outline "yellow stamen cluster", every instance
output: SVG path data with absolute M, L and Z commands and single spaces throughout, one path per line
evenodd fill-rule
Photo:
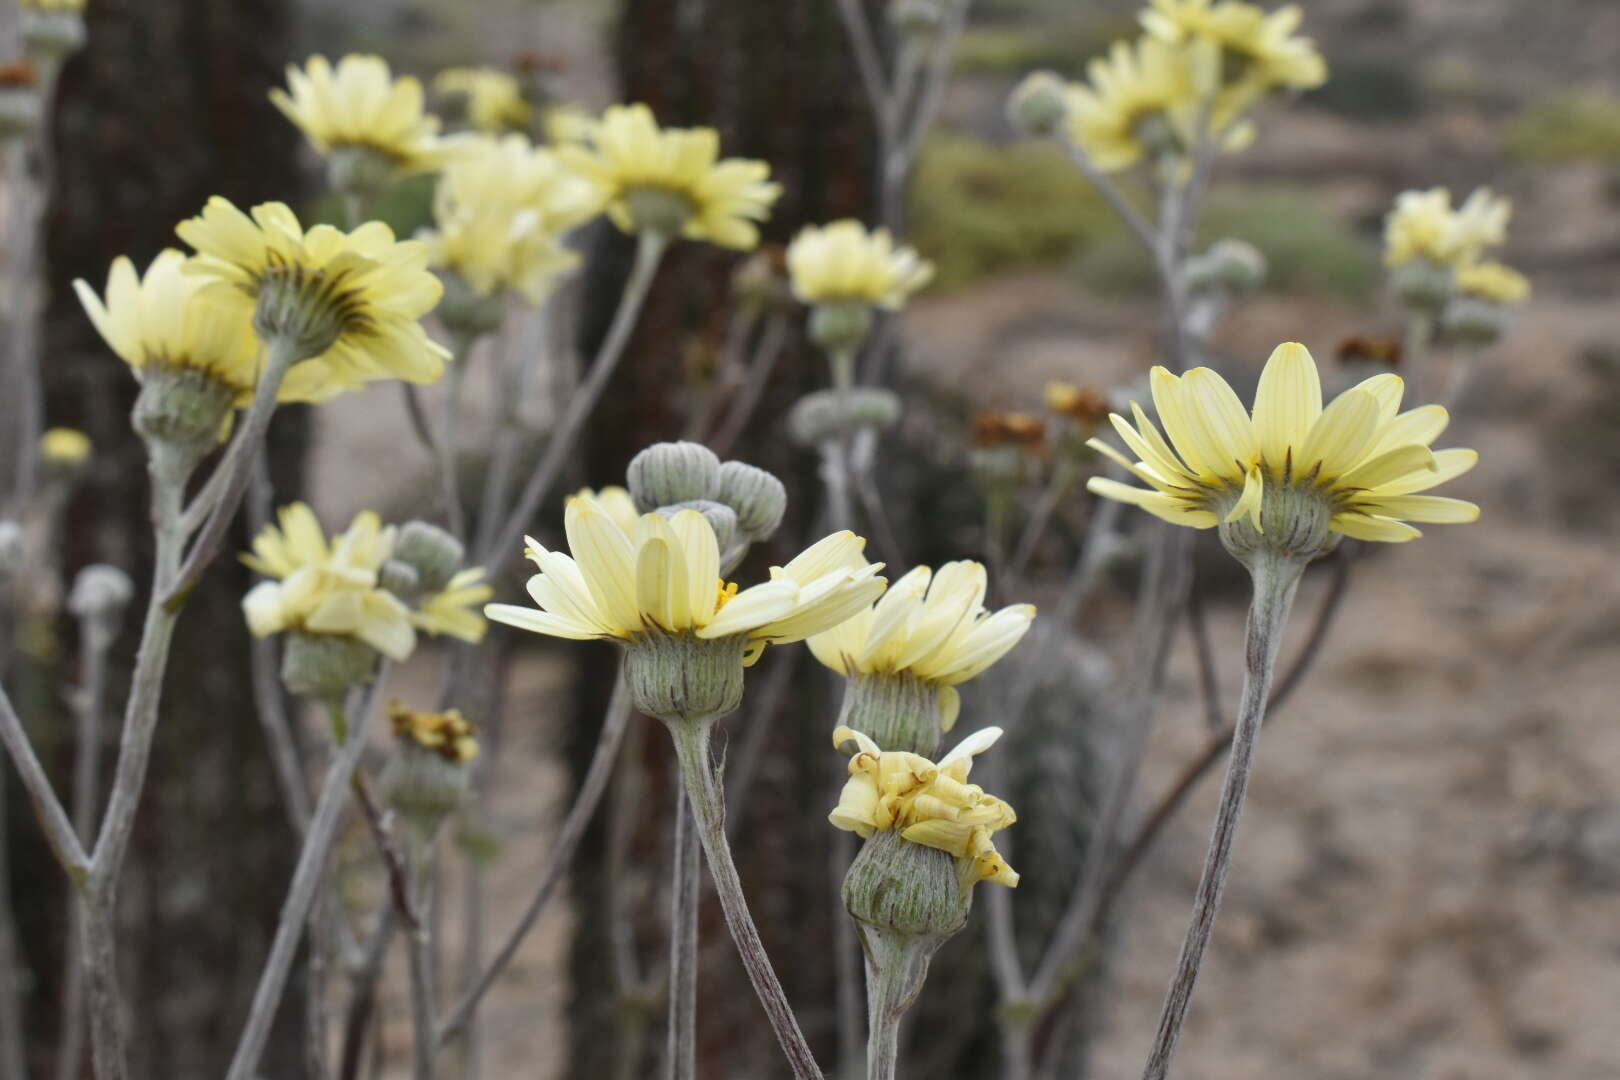
M 413 712 L 396 701 L 390 703 L 389 713 L 395 736 L 408 739 L 454 763 L 465 764 L 476 758 L 479 748 L 474 726 L 457 710 L 438 713 Z
M 74 466 L 81 464 L 88 459 L 92 451 L 92 443 L 88 435 L 77 429 L 62 427 L 54 427 L 45 431 L 40 440 L 40 455 L 46 462 L 57 465 Z

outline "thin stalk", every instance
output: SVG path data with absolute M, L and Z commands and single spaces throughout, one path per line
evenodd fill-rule
M 0 736 L 16 767 L 53 855 L 77 887 L 82 887 L 90 872 L 90 858 L 81 845 L 67 812 L 58 798 L 4 689 L 0 686 Z
M 1413 306 L 1409 311 L 1401 352 L 1402 365 L 1409 373 L 1407 380 L 1412 389 L 1412 399 L 1421 402 L 1427 402 L 1429 391 L 1429 363 L 1435 325 L 1434 315 L 1430 311 Z
M 16 923 L 11 902 L 10 880 L 9 825 L 6 802 L 8 778 L 5 768 L 0 767 L 0 1068 L 5 1076 L 28 1080 L 26 1032 L 22 1019 L 21 1001 L 27 982 L 17 951 Z M 71 960 L 67 978 L 74 979 L 78 970 L 77 964 Z M 75 1070 L 83 1048 L 74 1056 Z M 75 995 L 75 999 L 82 999 L 82 987 Z
M 868 1034 L 866 1060 L 867 1080 L 896 1080 L 899 1060 L 899 1034 L 902 1017 L 921 991 L 932 955 L 938 949 L 939 941 L 867 929 L 863 931 L 868 993 Z
M 367 943 L 361 964 L 350 973 L 351 997 L 345 1020 L 338 1080 L 357 1080 L 376 1003 L 376 988 L 395 928 L 394 919 L 396 904 L 383 904 L 379 913 L 377 925 Z
M 409 966 L 410 994 L 413 1022 L 413 1080 L 434 1080 L 436 1073 L 436 998 L 434 968 L 432 960 L 433 938 L 427 920 L 418 918 L 416 927 L 409 932 Z M 413 872 L 413 907 L 416 912 L 426 912 L 434 887 L 434 838 L 427 836 L 417 836 L 411 861 Z
M 623 745 L 623 757 L 613 781 L 608 827 L 606 880 L 608 931 L 617 1000 L 618 1040 L 616 1044 L 616 1076 L 623 1080 L 638 1080 L 642 1075 L 642 1059 L 652 1011 L 656 1004 L 655 979 L 642 975 L 635 939 L 634 899 L 630 882 L 630 849 L 646 784 L 642 758 L 647 727 L 639 723 L 629 731 Z
M 476 340 L 476 335 L 458 332 L 452 336 L 452 360 L 447 372 L 447 386 L 443 402 L 440 431 L 437 443 L 442 495 L 445 505 L 448 531 L 458 539 L 465 536 L 465 518 L 460 487 L 460 463 L 459 436 L 460 418 L 463 407 L 465 380 Z
M 721 458 L 727 457 L 755 414 L 786 343 L 790 324 L 785 313 L 778 311 L 770 315 L 751 360 L 744 380 L 722 423 L 708 441 L 710 448 Z
M 1065 133 L 1061 138 L 1062 145 L 1073 163 L 1086 179 L 1104 198 L 1133 234 L 1156 260 L 1161 250 L 1157 232 L 1137 208 L 1126 199 L 1112 181 L 1093 164 L 1088 155 Z
M 322 877 L 366 742 L 366 733 L 372 722 L 389 666 L 386 660 L 381 662 L 353 722 L 349 724 L 340 750 L 327 773 L 281 912 L 278 926 L 239 1041 L 225 1080 L 251 1080 L 256 1074 L 314 896 Z
M 668 1016 L 665 1069 L 664 1074 L 668 1080 L 696 1080 L 696 1020 L 698 953 L 698 917 L 701 900 L 700 879 L 700 843 L 697 837 L 691 808 L 684 788 L 677 786 L 672 867 L 670 930 Z
M 547 302 L 532 314 L 532 321 L 538 324 L 538 348 L 526 347 L 527 322 L 520 321 L 516 347 L 508 351 L 504 368 L 497 426 L 491 463 L 481 496 L 480 507 L 471 550 L 481 553 L 500 522 L 500 514 L 509 500 L 514 470 L 524 442 L 521 408 L 523 402 L 528 400 L 534 371 L 549 342 L 550 298 Z
M 1206 725 L 1210 731 L 1219 731 L 1224 727 L 1222 697 L 1212 643 L 1210 639 L 1202 590 L 1195 579 L 1189 589 L 1186 614 L 1198 664 L 1200 689 L 1205 713 Z
M 822 1074 L 793 1014 L 752 919 L 725 834 L 723 782 L 709 757 L 713 718 L 667 721 L 675 745 L 682 782 L 690 800 L 708 864 L 727 924 L 745 969 L 783 1051 L 797 1080 L 822 1080 Z
M 859 1069 L 862 1051 L 860 993 L 862 953 L 856 924 L 848 915 L 841 888 L 843 877 L 858 854 L 859 842 L 853 833 L 840 830 L 829 847 L 826 883 L 834 921 L 834 948 L 835 1002 L 839 1052 L 838 1075 L 845 1077 L 854 1075 Z
M 856 60 L 857 66 L 868 101 L 868 105 L 877 123 L 883 125 L 888 114 L 887 105 L 889 94 L 876 41 L 860 0 L 838 0 L 838 12 Z
M 640 234 L 636 258 L 609 329 L 586 378 L 571 397 L 565 412 L 554 428 L 540 462 L 519 494 L 518 504 L 479 561 L 486 562 L 499 555 L 502 561 L 514 554 L 519 540 L 552 488 L 569 457 L 585 423 L 599 401 L 624 352 L 671 238 L 649 229 Z
M 1255 558 L 1250 567 L 1254 593 L 1245 638 L 1246 672 L 1228 769 L 1203 871 L 1195 897 L 1192 917 L 1161 1016 L 1159 1026 L 1143 1075 L 1145 1080 L 1165 1080 L 1219 909 L 1232 859 L 1232 853 L 1285 625 L 1305 562 L 1293 557 L 1264 554 Z
M 1081 469 L 1071 461 L 1063 460 L 1054 469 L 1020 536 L 1007 569 L 1010 581 L 1022 580 L 1029 563 L 1061 500 L 1081 475 Z

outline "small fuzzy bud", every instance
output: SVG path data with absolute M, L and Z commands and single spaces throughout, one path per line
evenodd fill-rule
M 780 525 L 786 510 L 787 496 L 783 483 L 768 471 L 742 462 L 728 460 L 719 467 L 715 498 L 733 509 L 739 526 L 755 542 L 773 535 Z
M 1509 309 L 1504 305 L 1479 297 L 1460 295 L 1447 302 L 1441 315 L 1441 329 L 1446 338 L 1456 342 L 1476 347 L 1494 344 L 1505 332 L 1509 319 Z
M 743 689 L 744 661 L 747 639 L 745 634 L 707 640 L 688 634 L 671 635 L 655 629 L 639 636 L 626 648 L 624 671 L 632 702 L 641 713 L 666 721 L 723 717 L 740 704 Z
M 1395 268 L 1390 275 L 1391 287 L 1397 297 L 1408 306 L 1424 310 L 1438 310 L 1448 300 L 1455 290 L 1455 273 L 1454 268 L 1419 257 L 1411 260 Z
M 415 571 L 419 592 L 434 593 L 443 589 L 461 566 L 465 555 L 465 548 L 459 540 L 442 528 L 419 520 L 413 520 L 401 526 L 391 559 L 403 563 Z
M 830 353 L 849 352 L 859 348 L 870 332 L 874 319 L 872 305 L 856 301 L 835 301 L 815 305 L 811 311 L 808 330 L 809 336 L 818 347 Z
M 381 567 L 378 577 L 378 585 L 408 603 L 412 602 L 422 594 L 420 576 L 414 566 L 397 559 L 388 559 Z
M 478 745 L 473 727 L 457 709 L 442 713 L 416 713 L 395 702 L 390 705 L 389 713 L 396 737 L 395 753 L 383 770 L 381 789 L 390 806 L 426 837 L 432 837 L 444 819 L 462 805 L 470 784 L 470 764 L 477 757 Z
M 807 395 L 796 403 L 790 414 L 789 425 L 794 437 L 803 446 L 814 447 L 858 429 L 888 430 L 899 420 L 901 407 L 898 395 L 880 388 L 856 387 L 842 394 L 835 390 L 821 390 Z
M 898 830 L 877 831 L 866 840 L 849 869 L 842 885 L 842 897 L 850 915 L 865 926 L 881 932 L 942 940 L 956 934 L 965 924 L 971 908 L 971 890 L 964 887 L 956 858 L 946 852 L 905 840 Z
M 286 634 L 281 672 L 282 682 L 291 693 L 327 700 L 339 700 L 353 687 L 369 683 L 374 675 L 378 654 L 368 645 L 356 638 L 345 635 L 308 633 L 293 631 Z
M 116 625 L 134 594 L 134 586 L 128 574 L 120 568 L 107 564 L 93 564 L 83 568 L 76 576 L 66 601 L 67 610 L 79 619 L 96 621 L 106 625 Z
M 1187 260 L 1185 270 L 1188 289 L 1197 292 L 1219 291 L 1239 295 L 1253 292 L 1264 282 L 1268 265 L 1263 254 L 1251 244 L 1234 238 L 1222 238 L 1203 253 Z
M 1186 152 L 1180 136 L 1168 115 L 1161 111 L 1155 111 L 1138 120 L 1133 129 L 1133 135 L 1146 152 L 1148 157 L 1155 159 L 1181 156 Z
M 196 463 L 217 445 L 236 395 L 232 388 L 209 374 L 195 369 L 148 367 L 143 374 L 142 386 L 133 411 L 133 426 L 154 451 L 154 463 L 159 462 L 157 447 L 163 447 L 182 462 Z
M 724 553 L 737 538 L 738 518 L 736 511 L 724 503 L 705 499 L 697 499 L 658 508 L 655 512 L 668 519 L 683 510 L 693 510 L 703 515 L 715 534 L 719 550 Z
M 694 213 L 694 206 L 686 197 L 670 189 L 654 186 L 632 187 L 625 192 L 624 200 L 634 233 L 653 232 L 669 238 L 678 237 Z
M 505 305 L 502 294 L 482 295 L 472 289 L 462 277 L 454 272 L 440 270 L 438 274 L 444 289 L 440 302 L 434 312 L 449 330 L 471 339 L 493 333 L 501 329 L 505 316 Z M 458 363 L 466 361 L 467 357 L 456 357 Z
M 6 581 L 13 577 L 22 567 L 26 553 L 24 531 L 18 522 L 3 519 L 0 523 L 0 581 Z
M 1007 101 L 1007 114 L 1012 127 L 1023 135 L 1043 137 L 1055 134 L 1067 117 L 1067 83 L 1058 75 L 1050 71 L 1041 70 L 1028 74 L 1013 90 Z
M 711 499 L 716 488 L 720 466 L 719 458 L 704 445 L 683 441 L 659 443 L 644 449 L 631 460 L 627 472 L 627 485 L 639 513 L 650 513 L 661 507 L 697 500 Z

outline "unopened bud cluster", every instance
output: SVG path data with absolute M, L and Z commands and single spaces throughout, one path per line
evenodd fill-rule
M 391 556 L 380 569 L 379 584 L 408 603 L 443 590 L 461 568 L 465 555 L 464 545 L 451 534 L 440 527 L 418 520 L 413 520 L 401 526 Z
M 790 412 L 789 425 L 795 440 L 805 447 L 815 448 L 862 430 L 882 431 L 890 429 L 898 422 L 901 411 L 900 399 L 892 391 L 873 387 L 853 387 L 846 391 L 824 390 L 812 392 L 799 400 Z
M 768 471 L 737 461 L 723 462 L 708 448 L 695 442 L 670 442 L 651 445 L 633 458 L 627 472 L 627 485 L 638 513 L 648 513 L 695 509 L 704 515 L 715 532 L 722 553 L 768 538 L 779 527 L 786 509 L 786 491 L 780 481 Z
M 1042 70 L 1031 73 L 1019 82 L 1009 97 L 1007 105 L 1008 118 L 1014 129 L 1025 135 L 1044 137 L 1057 133 L 1067 116 L 1067 84 L 1062 77 L 1053 72 Z

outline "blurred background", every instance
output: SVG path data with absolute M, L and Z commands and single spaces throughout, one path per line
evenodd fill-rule
M 1489 185 L 1515 205 L 1503 259 L 1529 275 L 1536 293 L 1466 388 L 1443 444 L 1477 447 L 1482 464 L 1447 491 L 1483 507 L 1481 522 L 1364 556 L 1316 667 L 1268 727 L 1229 894 L 1177 1068 L 1183 1080 L 1268 1077 L 1606 1080 L 1620 1075 L 1620 725 L 1620 576 L 1614 564 L 1620 470 L 1620 6 L 1604 0 L 1310 0 L 1302 29 L 1328 59 L 1326 86 L 1264 107 L 1255 146 L 1220 163 L 1203 234 L 1248 239 L 1269 258 L 1269 282 L 1217 328 L 1213 361 L 1241 387 L 1279 341 L 1301 340 L 1326 364 L 1348 337 L 1400 337 L 1402 313 L 1382 289 L 1381 220 L 1400 190 Z M 870 123 L 831 0 L 356 0 L 346 3 L 91 0 L 89 47 L 67 64 L 53 130 L 58 180 L 49 214 L 48 417 L 96 439 L 96 467 L 74 498 L 64 566 L 146 559 L 144 464 L 126 419 L 135 386 L 93 333 L 67 283 L 81 275 L 99 286 L 115 254 L 145 263 L 212 192 L 243 205 L 275 197 L 316 213 L 317 166 L 264 96 L 306 54 L 375 51 L 416 75 L 473 62 L 516 70 L 557 103 L 649 102 L 664 123 L 717 126 L 727 154 L 766 159 L 787 190 L 765 233 L 783 244 L 806 222 L 874 216 Z M 981 515 L 966 476 L 975 409 L 1037 410 L 1046 380 L 1125 387 L 1157 360 L 1160 307 L 1147 260 L 1056 146 L 1016 141 L 1003 115 L 1007 91 L 1035 67 L 1074 77 L 1115 38 L 1133 34 L 1137 4 L 1115 0 L 978 0 L 904 207 L 907 237 L 940 273 L 906 313 L 897 385 L 908 417 L 879 457 L 878 478 L 915 561 L 982 555 Z M 214 1077 L 234 1041 L 295 854 L 246 691 L 245 571 L 220 564 L 183 625 L 171 697 L 124 897 L 126 975 L 143 1010 L 134 1048 L 144 1077 Z M 644 908 L 643 959 L 657 957 L 661 893 L 603 882 L 599 827 L 569 885 L 482 1014 L 485 1076 L 608 1076 L 619 1009 L 600 924 L 604 897 Z M 486 854 L 492 923 L 512 921 L 589 750 L 611 672 L 607 650 L 552 651 L 497 628 L 491 647 L 519 649 L 495 762 L 502 798 L 461 840 Z M 737 845 L 755 910 L 814 1045 L 834 1046 L 824 948 L 833 880 L 822 814 L 793 784 L 803 759 L 829 771 L 827 686 L 799 675 L 806 688 L 772 717 L 760 781 Z M 1076 1061 L 1097 1077 L 1133 1075 L 1146 1051 L 1197 877 L 1217 784 L 1205 782 L 1146 859 L 1078 1012 Z M 679 399 L 719 346 L 733 253 L 685 244 L 666 269 L 571 485 L 618 483 L 631 453 L 680 433 Z M 278 501 L 307 496 L 332 526 L 369 506 L 397 520 L 416 510 L 433 465 L 408 437 L 401 397 L 387 387 L 278 413 L 274 435 Z M 26 1014 L 44 1070 L 58 1009 L 63 887 L 14 783 L 5 822 Z M 948 947 L 956 976 L 930 981 L 912 1059 L 920 1075 L 996 1075 L 990 991 L 975 924 Z M 779 1075 L 715 910 L 705 914 L 704 1075 Z M 787 406 L 826 379 L 811 348 L 794 343 L 738 456 L 797 479 L 786 537 L 809 530 L 814 462 L 780 435 Z M 1191 648 L 1178 646 L 1143 783 L 1145 803 L 1207 739 Z M 586 235 L 591 267 L 555 333 L 586 351 L 602 333 L 631 244 L 605 226 Z M 1066 782 L 1082 817 L 1108 745 L 1076 731 L 1105 711 L 1061 698 L 1039 737 L 1079 748 Z M 1212 574 L 1207 599 L 1231 714 L 1241 647 L 1243 591 Z M 1086 627 L 1124 625 L 1130 579 L 1121 575 L 1087 615 L 1074 666 L 1123 664 L 1121 644 Z M 409 1059 L 402 959 L 380 1008 L 386 1075 L 403 1075 Z M 263 1074 L 303 1077 L 296 988 Z M 430 188 L 404 185 L 386 211 L 402 234 L 426 222 Z M 666 748 L 646 738 L 647 802 L 665 805 Z M 525 408 L 542 429 L 573 373 L 565 366 Z M 31 684 L 44 695 L 71 644 L 43 642 Z M 967 687 L 963 718 L 994 711 L 995 684 Z M 403 681 L 429 694 L 437 658 L 429 654 Z M 1039 905 L 1041 866 L 1014 852 L 1029 894 Z M 1310 612 L 1327 583 L 1313 570 L 1300 602 Z M 1036 560 L 1057 575 L 1068 555 L 1057 545 Z M 475 374 L 471 394 L 493 411 L 494 389 Z M 660 832 L 633 840 L 656 863 Z

